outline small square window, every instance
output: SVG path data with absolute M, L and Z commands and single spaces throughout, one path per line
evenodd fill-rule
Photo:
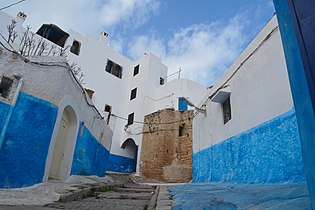
M 8 98 L 8 97 L 10 93 L 11 88 L 13 83 L 13 80 L 7 77 L 2 77 L 0 85 L 0 96 L 4 98 Z
M 135 68 L 134 66 L 134 71 L 133 76 L 137 75 L 139 72 L 139 66 L 138 64 Z
M 228 97 L 222 104 L 223 112 L 224 124 L 225 124 L 229 121 L 231 120 L 231 110 L 230 97 Z
M 117 77 L 121 79 L 122 77 L 122 67 L 114 62 L 110 60 L 109 61 L 108 59 L 107 64 L 105 68 L 105 71 L 112 74 Z
M 132 113 L 128 115 L 128 120 L 127 125 L 132 125 L 134 121 L 134 113 Z
M 81 43 L 75 40 L 74 40 L 72 45 L 70 49 L 70 53 L 71 52 L 76 55 L 79 55 L 80 51 Z
M 138 88 L 135 88 L 131 91 L 130 100 L 133 100 L 135 97 L 136 99 L 137 89 Z
M 160 79 L 160 85 L 164 85 L 164 80 L 161 76 Z
M 179 126 L 179 137 L 181 137 L 185 135 L 185 124 L 183 124 Z

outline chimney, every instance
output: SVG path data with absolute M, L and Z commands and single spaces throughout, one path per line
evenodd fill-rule
M 18 13 L 16 18 L 17 22 L 22 23 L 26 20 L 27 15 L 25 13 L 21 12 Z
M 108 36 L 110 35 L 106 32 L 102 32 L 100 36 L 100 39 L 98 39 L 102 42 L 105 42 L 107 45 L 108 41 Z

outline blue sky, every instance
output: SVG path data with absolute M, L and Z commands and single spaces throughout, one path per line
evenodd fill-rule
M 224 71 L 271 18 L 274 12 L 272 0 L 151 0 L 56 0 L 52 1 L 34 0 L 26 0 L 25 2 L 5 10 L 4 11 L 14 16 L 20 11 L 24 11 L 28 16 L 25 25 L 31 25 L 35 32 L 42 23 L 53 23 L 67 31 L 71 28 L 82 34 L 98 37 L 99 32 L 105 31 L 109 32 L 109 42 L 111 47 L 128 57 L 135 60 L 142 56 L 145 52 L 152 52 L 159 57 L 169 68 L 169 74 L 182 69 L 182 77 L 196 81 L 206 86 L 210 85 L 225 72 Z M 0 8 L 16 1 L 14 0 L 1 0 Z

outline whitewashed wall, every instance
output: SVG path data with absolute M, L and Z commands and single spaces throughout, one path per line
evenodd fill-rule
M 138 121 L 143 122 L 145 115 L 164 108 L 178 108 L 178 97 L 185 97 L 192 101 L 196 105 L 206 93 L 206 89 L 202 86 L 194 82 L 187 80 L 175 80 L 168 83 L 166 79 L 164 85 L 160 85 L 160 78 L 165 78 L 167 78 L 167 68 L 158 57 L 150 53 L 146 53 L 136 61 L 132 61 L 119 53 L 108 47 L 108 41 L 106 36 L 101 35 L 99 40 L 88 36 L 84 36 L 73 30 L 68 30 L 69 36 L 64 46 L 71 46 L 74 39 L 82 44 L 79 55 L 76 55 L 67 50 L 67 59 L 69 64 L 76 63 L 78 67 L 81 67 L 85 75 L 84 80 L 84 86 L 95 91 L 92 101 L 103 115 L 108 115 L 104 111 L 105 104 L 112 105 L 112 114 L 120 117 L 127 118 L 130 113 L 135 113 L 134 121 Z M 136 123 L 125 128 L 128 121 L 111 116 L 109 125 L 113 130 L 113 139 L 111 149 L 111 153 L 132 158 L 134 157 L 133 151 L 127 148 L 123 149 L 121 147 L 122 143 L 128 138 L 132 138 L 138 146 L 141 146 L 142 134 L 142 124 Z M 123 71 L 121 79 L 105 71 L 106 64 L 109 59 L 123 67 Z M 0 11 L 0 20 L 1 26 L 5 26 L 9 24 L 13 18 Z M 136 98 L 130 101 L 130 93 L 133 88 L 137 88 L 137 94 Z M 140 65 L 139 74 L 133 77 L 134 67 Z M 16 28 L 19 33 L 25 30 L 22 25 L 22 20 Z M 6 34 L 6 27 L 0 27 L 0 32 Z
M 272 19 L 229 68 L 223 77 L 218 81 L 199 105 L 206 104 L 207 115 L 199 113 L 193 121 L 193 151 L 196 153 L 202 150 L 256 126 L 292 109 L 293 105 L 290 87 L 287 74 L 285 61 L 281 39 L 275 15 Z M 223 84 L 228 86 L 226 89 L 231 92 L 230 97 L 232 119 L 224 125 L 223 121 L 222 104 L 207 99 L 220 88 Z

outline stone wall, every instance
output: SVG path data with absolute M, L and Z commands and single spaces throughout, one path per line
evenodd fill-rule
M 145 125 L 143 131 L 140 165 L 140 174 L 149 179 L 154 179 L 167 182 L 187 182 L 191 180 L 192 150 L 192 127 L 193 111 L 186 111 L 182 112 L 171 109 L 165 109 L 146 116 L 145 119 Z M 180 127 L 184 128 L 180 134 Z

